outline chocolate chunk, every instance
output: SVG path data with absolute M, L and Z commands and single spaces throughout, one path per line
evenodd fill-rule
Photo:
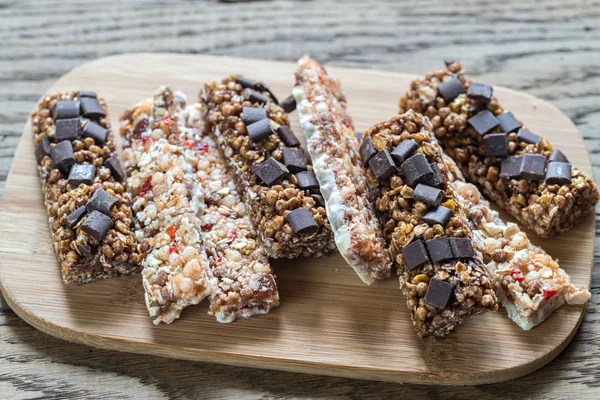
M 297 106 L 296 101 L 293 95 L 290 95 L 279 104 L 286 113 L 290 113 L 294 111 L 294 109 L 295 111 Z
M 53 117 L 54 121 L 62 119 L 68 119 L 75 118 L 79 117 L 79 111 L 80 107 L 78 101 L 57 101 L 55 107 Z
M 55 122 L 55 142 L 60 142 L 65 140 L 72 141 L 77 140 L 80 136 L 80 123 L 79 118 L 72 118 L 70 119 L 60 119 Z
M 415 240 L 407 246 L 402 249 L 402 253 L 403 259 L 406 264 L 409 271 L 411 271 L 422 266 L 427 263 L 430 262 L 426 247 L 422 240 Z
M 290 212 L 287 216 L 287 220 L 291 227 L 294 233 L 301 234 L 305 234 L 314 233 L 318 232 L 319 228 L 315 221 L 313 216 L 309 210 L 305 208 L 299 208 Z
M 525 154 L 523 155 L 519 174 L 520 176 L 528 180 L 543 180 L 545 176 L 546 159 L 543 155 L 537 154 Z
M 282 164 L 273 158 L 271 157 L 257 167 L 255 172 L 258 178 L 267 185 L 270 186 L 279 182 L 289 173 L 289 170 Z
M 97 93 L 92 91 L 84 90 L 82 90 L 78 92 L 78 97 L 80 98 L 84 97 L 93 98 L 97 98 Z
M 468 238 L 461 238 L 453 237 L 449 239 L 453 254 L 455 258 L 463 259 L 466 258 L 475 258 L 476 256 L 472 243 L 472 241 Z
M 287 126 L 280 126 L 277 130 L 279 137 L 284 144 L 288 147 L 295 147 L 300 146 L 300 142 L 292 130 Z
M 277 97 L 274 94 L 267 85 L 263 82 L 258 82 L 256 85 L 256 89 L 259 91 L 264 93 L 264 92 L 268 93 L 271 98 L 275 104 L 279 104 Z
M 493 88 L 490 86 L 485 85 L 476 83 L 471 83 L 467 91 L 467 95 L 469 99 L 482 103 L 486 103 L 490 102 L 492 98 Z
M 425 184 L 418 184 L 414 190 L 413 195 L 414 199 L 429 205 L 436 207 L 440 205 L 443 195 L 442 190 L 429 186 Z
M 510 179 L 519 177 L 522 158 L 521 156 L 511 156 L 503 160 L 502 159 L 500 174 L 500 178 L 508 178 Z
M 295 148 L 284 147 L 282 150 L 282 159 L 283 163 L 289 171 L 293 173 L 301 171 L 305 171 L 307 168 L 306 159 L 304 153 L 301 149 Z
M 445 100 L 446 104 L 450 104 L 458 95 L 465 93 L 465 90 L 462 84 L 458 79 L 452 77 L 438 85 L 438 92 L 441 97 Z
M 71 141 L 62 141 L 54 146 L 51 150 L 51 155 L 53 168 L 58 169 L 63 175 L 68 175 L 71 166 L 75 163 L 73 149 Z
M 446 261 L 454 258 L 451 247 L 448 237 L 441 237 L 443 238 L 432 239 L 425 242 L 430 258 L 433 263 L 438 263 Z
M 359 148 L 359 153 L 364 166 L 367 166 L 370 160 L 377 152 L 374 147 L 371 137 L 367 137 L 361 144 Z
M 429 283 L 428 289 L 425 295 L 424 302 L 439 309 L 445 309 L 450 303 L 453 300 L 454 294 L 455 285 L 451 283 L 441 280 L 437 278 L 432 278 Z
M 64 223 L 67 228 L 72 229 L 81 219 L 86 213 L 87 212 L 85 206 L 81 206 L 71 213 L 65 218 Z
M 438 187 L 444 183 L 445 179 L 437 163 L 433 161 L 430 165 L 430 166 L 433 172 L 433 177 L 423 182 L 425 184 L 429 186 L 436 187 Z
M 40 164 L 45 156 L 49 156 L 51 152 L 51 147 L 49 137 L 46 135 L 44 135 L 41 140 L 37 143 L 35 152 L 37 163 Z
M 484 135 L 486 134 L 495 128 L 498 127 L 499 123 L 493 113 L 486 109 L 479 112 L 472 117 L 468 120 L 468 124 L 480 135 Z
M 509 152 L 507 134 L 505 133 L 495 133 L 493 134 L 489 134 L 484 136 L 485 155 L 493 157 L 507 157 Z
M 401 170 L 409 186 L 414 187 L 416 184 L 425 182 L 426 181 L 433 177 L 433 171 L 430 165 L 427 161 L 425 157 L 422 153 L 417 153 L 411 157 L 406 160 L 401 166 Z
M 298 187 L 303 190 L 308 190 L 315 189 L 319 188 L 319 184 L 317 178 L 313 172 L 303 171 L 305 172 L 300 172 L 295 175 L 297 179 L 298 183 Z
M 497 118 L 501 132 L 506 133 L 511 133 L 516 131 L 522 127 L 522 124 L 515 118 L 513 114 L 509 112 L 506 112 L 497 117 Z
M 84 127 L 82 134 L 83 137 L 85 138 L 89 137 L 93 139 L 97 145 L 102 146 L 105 144 L 108 134 L 108 130 L 103 127 L 95 122 L 89 121 Z
M 266 104 L 269 100 L 266 96 L 254 90 L 250 89 L 245 89 L 243 93 L 245 98 L 252 103 L 257 103 L 261 105 L 262 105 Z
M 68 184 L 73 188 L 77 188 L 81 184 L 92 185 L 96 172 L 95 166 L 91 164 L 76 164 L 71 168 L 68 179 Z
M 106 114 L 103 108 L 97 99 L 84 97 L 80 99 L 81 114 L 85 117 L 91 119 L 96 119 L 105 118 Z
M 571 183 L 571 164 L 567 162 L 553 162 L 548 164 L 545 181 L 549 185 L 567 185 Z
M 256 142 L 266 138 L 273 134 L 274 132 L 271 126 L 269 119 L 266 118 L 259 121 L 249 125 L 246 127 L 251 140 L 254 142 Z
M 254 88 L 257 86 L 257 82 L 256 81 L 242 76 L 238 76 L 235 81 L 237 83 L 241 85 L 243 89 L 244 88 Z
M 127 175 L 120 161 L 117 156 L 113 154 L 104 163 L 105 166 L 110 169 L 113 177 L 118 181 L 123 181 L 126 179 Z
M 522 128 L 518 130 L 517 136 L 517 140 L 530 144 L 538 144 L 541 142 L 542 138 Z
M 262 120 L 268 118 L 266 110 L 263 108 L 247 107 L 243 107 L 242 112 L 242 120 L 244 124 L 249 125 Z
M 117 203 L 118 199 L 108 193 L 104 189 L 98 188 L 94 193 L 92 197 L 85 206 L 89 212 L 96 210 L 104 214 L 109 215 L 113 206 Z
M 568 160 L 566 156 L 560 150 L 556 149 L 554 149 L 551 154 L 548 160 L 550 162 L 568 162 Z
M 88 216 L 81 226 L 81 230 L 88 234 L 98 242 L 105 238 L 108 232 L 113 226 L 113 222 L 110 217 L 107 216 L 98 211 L 92 211 Z
M 414 140 L 410 139 L 411 140 L 405 140 L 400 143 L 391 153 L 392 157 L 398 166 L 399 166 L 413 154 L 418 148 L 418 144 Z
M 452 215 L 452 211 L 444 206 L 438 206 L 437 208 L 429 210 L 422 218 L 422 221 L 430 225 L 440 224 L 443 228 L 447 224 L 450 219 Z
M 311 194 L 310 197 L 313 198 L 316 204 L 316 206 L 321 207 L 325 207 L 325 205 L 324 198 L 319 194 Z
M 383 149 L 370 159 L 369 164 L 369 168 L 372 172 L 378 181 L 383 181 L 389 178 L 393 175 L 397 168 L 389 152 L 385 149 Z
M 82 243 L 78 245 L 77 249 L 79 253 L 80 254 L 85 257 L 90 255 L 91 253 L 91 247 L 88 245 L 84 243 Z

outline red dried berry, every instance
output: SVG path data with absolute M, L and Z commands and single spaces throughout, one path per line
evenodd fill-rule
M 544 299 L 548 300 L 552 298 L 556 293 L 556 291 L 554 290 L 549 290 L 543 289 L 543 293 Z
M 213 226 L 213 224 L 206 224 L 202 226 L 202 231 L 205 232 L 210 232 L 212 230 Z
M 209 150 L 209 148 L 208 144 L 204 143 L 197 143 L 194 148 L 197 152 L 198 151 L 205 153 Z
M 170 125 L 171 121 L 170 116 L 169 118 L 168 116 L 163 119 L 163 124 L 166 126 Z
M 195 145 L 193 141 L 189 140 L 186 140 L 184 143 L 184 145 L 186 148 L 193 149 Z
M 517 269 L 513 269 L 510 274 L 518 283 L 523 282 L 525 278 L 524 277 L 521 270 Z
M 171 254 L 177 251 L 178 249 L 177 243 L 176 242 L 172 242 L 170 246 L 169 247 L 169 254 Z
M 178 230 L 178 226 L 170 226 L 167 228 L 167 232 L 169 236 L 173 239 L 175 238 L 177 230 Z

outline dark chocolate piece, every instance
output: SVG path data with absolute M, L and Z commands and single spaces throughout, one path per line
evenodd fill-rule
M 319 228 L 313 217 L 311 213 L 308 209 L 304 208 L 299 208 L 290 212 L 287 216 L 287 220 L 291 227 L 294 233 L 301 234 L 305 234 L 314 233 L 318 232 Z
M 113 222 L 111 218 L 104 214 L 98 211 L 93 210 L 88 216 L 81 226 L 81 230 L 88 234 L 97 241 L 99 242 L 104 239 L 108 232 L 113 226 Z
M 71 141 L 63 141 L 53 146 L 51 150 L 51 155 L 53 166 L 53 168 L 57 168 L 63 175 L 68 175 L 71 166 L 75 163 L 73 149 Z
M 452 211 L 444 206 L 438 206 L 437 208 L 429 210 L 422 218 L 422 221 L 430 225 L 440 224 L 444 227 L 450 219 L 452 215 Z
M 427 161 L 425 157 L 422 153 L 417 153 L 411 157 L 406 160 L 401 166 L 401 170 L 409 186 L 414 187 L 416 184 L 425 182 L 426 181 L 433 177 L 433 171 L 430 165 Z
M 97 99 L 85 97 L 80 99 L 81 114 L 85 117 L 91 119 L 98 119 L 105 118 L 106 114 L 103 108 Z
M 295 148 L 284 147 L 282 150 L 282 159 L 283 163 L 289 171 L 293 173 L 301 171 L 305 171 L 307 168 L 306 159 L 304 153 L 301 149 Z
M 455 285 L 451 283 L 441 280 L 437 278 L 432 278 L 429 283 L 427 291 L 425 295 L 424 301 L 428 304 L 439 309 L 445 309 L 450 303 L 453 300 L 454 294 Z
M 84 97 L 93 98 L 97 98 L 97 93 L 92 91 L 84 90 L 82 90 L 78 92 L 78 97 L 80 98 Z
M 500 173 L 500 178 L 508 178 L 510 179 L 519 177 L 520 172 L 520 168 L 522 160 L 521 156 L 510 156 L 502 161 Z
M 111 170 L 112 175 L 116 180 L 121 182 L 125 180 L 127 176 L 122 164 L 117 156 L 113 153 L 104 163 L 105 166 Z
M 391 153 L 392 157 L 398 166 L 399 166 L 413 154 L 418 148 L 418 144 L 412 139 L 408 140 L 403 140 Z
M 280 103 L 281 108 L 287 113 L 291 113 L 291 112 L 295 111 L 297 106 L 296 101 L 293 95 L 290 95 Z
M 324 198 L 319 194 L 311 194 L 310 197 L 313 198 L 316 204 L 316 206 L 321 207 L 325 207 L 325 205 Z
M 430 165 L 430 166 L 433 172 L 433 177 L 423 182 L 425 184 L 429 186 L 436 187 L 438 187 L 444 183 L 445 179 L 437 163 L 433 161 Z
M 243 107 L 242 112 L 242 120 L 246 125 L 250 125 L 254 123 L 268 118 L 266 110 L 264 108 L 248 107 Z
M 69 119 L 60 119 L 55 122 L 55 142 L 57 143 L 66 140 L 73 141 L 79 138 L 81 133 L 80 128 L 80 123 L 79 118 L 73 118 Z
M 499 125 L 498 121 L 492 112 L 486 109 L 479 112 L 472 117 L 468 120 L 468 124 L 480 135 L 484 135 L 494 129 Z
M 556 149 L 554 149 L 551 154 L 548 160 L 550 162 L 568 162 L 568 160 L 566 156 L 560 150 Z
M 68 119 L 75 118 L 79 117 L 79 111 L 80 107 L 78 101 L 57 101 L 55 107 L 53 117 L 54 121 L 62 119 Z
M 81 219 L 86 213 L 87 211 L 85 207 L 86 206 L 81 206 L 71 213 L 65 218 L 64 223 L 67 228 L 72 229 Z
M 319 184 L 314 172 L 304 171 L 295 174 L 298 182 L 298 187 L 303 190 L 308 190 L 315 189 L 319 188 Z
M 77 249 L 80 254 L 85 257 L 90 255 L 91 253 L 91 247 L 88 245 L 84 243 L 82 243 L 78 245 Z
M 428 240 L 425 242 L 430 258 L 433 263 L 440 263 L 454 258 L 451 247 L 448 237 L 442 237 L 440 238 Z
M 370 160 L 377 152 L 374 147 L 373 144 L 372 139 L 371 137 L 367 137 L 360 145 L 359 149 L 359 153 L 364 166 L 367 166 Z
M 545 176 L 546 159 L 543 155 L 537 154 L 524 154 L 522 157 L 521 167 L 520 168 L 519 175 L 523 178 L 530 180 L 543 180 Z
M 264 119 L 249 125 L 246 127 L 251 140 L 255 142 L 259 141 L 268 137 L 272 134 L 275 134 L 271 126 L 269 119 L 266 118 Z
M 84 127 L 82 134 L 82 137 L 86 138 L 89 137 L 93 139 L 97 145 L 102 146 L 105 144 L 108 134 L 108 130 L 93 121 L 89 121 Z
M 471 83 L 467 91 L 467 95 L 469 99 L 482 103 L 487 103 L 491 101 L 493 92 L 493 88 L 491 86 L 475 83 Z
M 510 133 L 515 132 L 522 127 L 522 124 L 515 118 L 513 114 L 509 112 L 506 112 L 497 117 L 497 118 L 501 132 L 506 133 Z
M 372 172 L 378 181 L 383 181 L 389 178 L 393 175 L 397 168 L 389 152 L 384 148 L 371 158 L 369 162 L 369 168 Z
M 545 180 L 546 184 L 551 185 L 557 184 L 558 185 L 567 185 L 571 183 L 571 164 L 567 162 L 553 162 L 548 164 Z
M 45 156 L 49 156 L 51 153 L 51 147 L 49 137 L 46 135 L 44 135 L 41 140 L 37 143 L 35 152 L 37 163 L 40 164 Z
M 258 82 L 256 85 L 256 90 L 257 90 L 264 93 L 264 92 L 268 93 L 271 98 L 275 104 L 279 104 L 277 97 L 275 95 L 270 89 L 264 82 Z
M 107 215 L 109 215 L 113 206 L 117 203 L 118 199 L 108 193 L 104 189 L 98 188 L 94 193 L 92 197 L 85 206 L 88 211 L 90 212 L 95 210 Z
M 284 144 L 288 147 L 295 147 L 300 146 L 300 142 L 299 140 L 289 126 L 280 126 L 277 130 L 279 137 Z
M 490 134 L 484 136 L 485 155 L 493 157 L 507 157 L 509 153 L 508 145 L 508 141 L 506 133 L 496 133 Z
M 468 238 L 461 238 L 453 237 L 449 239 L 453 254 L 455 258 L 463 259 L 468 258 L 475 258 L 476 256 L 472 243 L 472 241 Z
M 289 173 L 289 170 L 282 164 L 273 158 L 271 157 L 256 167 L 256 171 L 255 172 L 258 178 L 268 186 L 270 186 L 279 182 Z
M 440 205 L 443 195 L 442 190 L 429 186 L 422 183 L 418 184 L 414 190 L 413 195 L 414 199 L 429 205 L 436 207 Z
M 242 76 L 238 76 L 235 81 L 235 82 L 239 84 L 244 88 L 254 88 L 257 86 L 257 82 L 256 81 Z
M 81 184 L 92 185 L 96 172 L 95 166 L 91 164 L 76 164 L 71 168 L 68 179 L 68 184 L 73 188 L 77 188 Z
M 261 105 L 267 104 L 269 100 L 267 96 L 263 95 L 263 94 L 251 89 L 245 89 L 243 93 L 244 93 L 245 98 L 252 103 L 257 103 Z
M 416 240 L 411 243 L 402 249 L 402 253 L 403 259 L 406 264 L 408 270 L 411 271 L 424 265 L 430 261 L 424 242 L 421 240 Z
M 446 80 L 438 85 L 438 92 L 441 97 L 445 100 L 446 104 L 450 104 L 458 95 L 465 93 L 465 90 L 462 84 L 458 79 L 452 77 Z
M 541 137 L 530 132 L 522 128 L 520 128 L 517 134 L 517 140 L 525 143 L 532 144 L 536 144 L 536 145 L 540 143 L 542 139 Z

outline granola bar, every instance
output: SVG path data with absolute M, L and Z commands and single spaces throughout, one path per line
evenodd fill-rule
M 558 263 L 540 247 L 531 243 L 526 234 L 519 229 L 518 225 L 510 222 L 506 223 L 501 219 L 498 213 L 490 208 L 489 204 L 474 185 L 466 183 L 459 169 L 451 158 L 444 156 L 444 160 L 449 172 L 449 184 L 457 194 L 457 199 L 467 211 L 466 215 L 473 231 L 473 243 L 476 250 L 483 255 L 482 259 L 487 266 L 493 281 L 497 297 L 506 309 L 509 317 L 524 330 L 529 330 L 544 321 L 556 309 L 565 304 L 584 304 L 592 297 L 586 287 L 577 287 L 571 283 L 569 275 L 560 267 Z
M 118 157 L 114 152 L 114 145 L 105 102 L 97 97 L 96 93 L 88 91 L 57 93 L 44 96 L 31 116 L 38 169 L 54 247 L 62 272 L 63 281 L 68 284 L 85 283 L 139 271 L 143 255 L 134 236 L 134 221 L 130 205 L 130 197 L 125 188 L 124 178 Z
M 296 84 L 293 90 L 303 132 L 307 139 L 307 148 L 313 162 L 314 171 L 319 182 L 338 250 L 347 262 L 365 283 L 370 284 L 377 279 L 389 278 L 391 270 L 391 261 L 387 251 L 380 224 L 373 205 L 373 199 L 367 186 L 366 171 L 359 156 L 358 145 L 352 122 L 346 110 L 346 101 L 338 81 L 331 77 L 321 65 L 307 56 L 303 56 L 298 62 L 298 69 L 296 73 Z
M 447 154 L 452 157 L 468 180 L 473 183 L 487 196 L 536 233 L 544 237 L 567 230 L 592 211 L 600 195 L 592 179 L 570 164 L 564 154 L 550 145 L 548 141 L 533 133 L 510 113 L 503 109 L 493 94 L 492 87 L 472 82 L 465 77 L 460 62 L 449 62 L 446 69 L 428 74 L 425 78 L 412 81 L 410 90 L 399 100 L 401 114 L 410 109 L 423 114 L 430 118 L 434 128 L 434 132 Z
M 430 335 L 444 336 L 469 317 L 498 309 L 498 305 L 489 274 L 481 259 L 475 254 L 472 243 L 473 235 L 466 217 L 466 211 L 457 200 L 457 195 L 447 183 L 447 169 L 442 159 L 442 150 L 433 137 L 432 127 L 428 119 L 417 113 L 411 111 L 371 127 L 363 134 L 361 145 L 373 151 L 361 151 L 362 160 L 369 165 L 368 179 L 371 187 L 377 188 L 379 194 L 375 204 L 385 223 L 384 232 L 390 253 L 397 266 L 401 289 L 406 298 L 417 333 L 421 338 Z
M 320 195 L 317 181 L 310 163 L 289 127 L 287 115 L 264 85 L 243 77 L 231 76 L 220 82 L 207 82 L 200 96 L 206 107 L 207 113 L 205 129 L 215 137 L 236 180 L 236 184 L 245 197 L 253 224 L 269 256 L 275 258 L 293 258 L 301 255 L 319 257 L 334 248 L 333 234 L 327 218 L 325 208 L 317 204 Z

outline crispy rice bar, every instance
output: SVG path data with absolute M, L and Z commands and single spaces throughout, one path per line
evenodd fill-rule
M 130 196 L 126 191 L 122 175 L 113 171 L 119 169 L 120 163 L 116 155 L 105 102 L 90 91 L 56 93 L 44 96 L 31 116 L 39 172 L 54 248 L 62 270 L 63 281 L 68 284 L 85 283 L 139 271 L 143 255 L 133 234 L 134 222 L 130 205 Z
M 426 75 L 424 79 L 412 81 L 410 90 L 400 100 L 400 114 L 410 109 L 429 117 L 434 127 L 434 132 L 447 154 L 452 157 L 468 180 L 476 185 L 487 196 L 536 233 L 544 237 L 567 230 L 592 211 L 600 196 L 592 180 L 570 164 L 563 154 L 554 148 L 544 139 L 531 132 L 510 113 L 505 111 L 493 96 L 491 87 L 474 83 L 465 77 L 459 62 L 449 62 L 446 69 Z
M 475 255 L 471 242 L 473 236 L 466 217 L 466 211 L 457 200 L 457 195 L 447 183 L 447 169 L 442 159 L 442 150 L 435 140 L 429 120 L 416 113 L 411 111 L 371 127 L 363 135 L 361 144 L 372 144 L 373 150 L 368 161 L 370 186 L 378 188 L 379 194 L 375 204 L 385 221 L 384 231 L 391 255 L 397 264 L 400 281 L 400 287 L 406 298 L 417 333 L 421 338 L 429 335 L 444 336 L 456 326 L 472 316 L 496 310 L 498 306 L 489 274 L 481 259 Z M 368 153 L 360 151 L 362 156 Z
M 372 197 L 367 186 L 366 172 L 358 152 L 358 145 L 351 119 L 346 110 L 346 101 L 338 81 L 328 75 L 322 66 L 307 56 L 303 56 L 298 62 L 298 69 L 296 73 L 296 84 L 293 91 L 303 132 L 307 139 L 307 148 L 313 162 L 314 172 L 319 181 L 338 250 L 348 263 L 365 283 L 370 284 L 377 279 L 389 278 L 391 269 L 391 261 L 387 251 L 380 223 L 374 209 Z
M 220 82 L 207 82 L 200 96 L 201 100 L 205 105 L 207 112 L 205 129 L 215 137 L 235 178 L 239 190 L 244 194 L 253 224 L 269 256 L 275 258 L 294 258 L 300 255 L 318 257 L 334 249 L 333 234 L 327 218 L 325 208 L 317 205 L 318 185 L 314 185 L 315 179 L 305 154 L 300 149 L 285 146 L 279 135 L 290 134 L 287 116 L 264 85 L 242 77 L 232 76 Z M 285 167 L 284 153 L 292 155 L 296 166 Z

